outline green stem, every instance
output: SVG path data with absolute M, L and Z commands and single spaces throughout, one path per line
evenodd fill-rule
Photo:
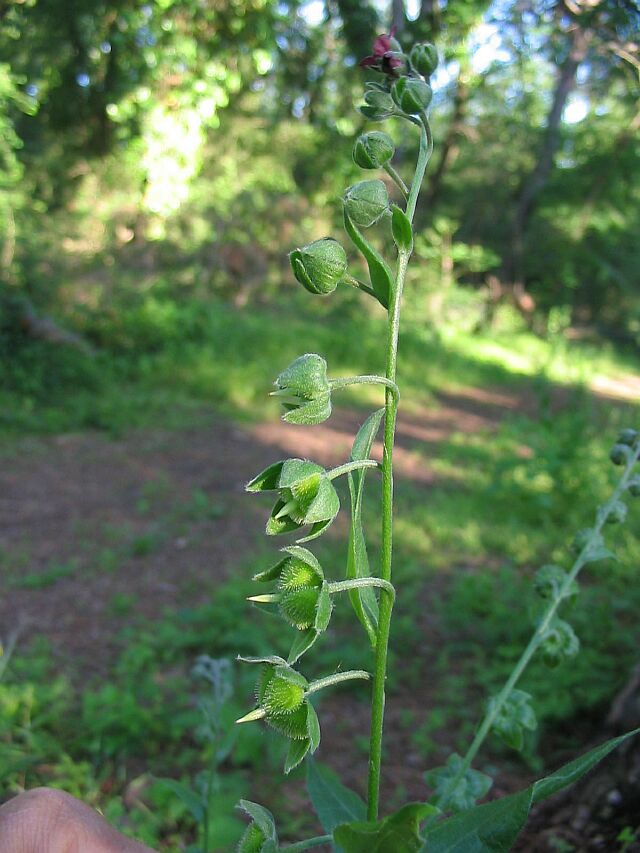
M 282 848 L 281 849 L 287 853 L 295 853 L 326 844 L 332 843 L 333 839 L 333 835 L 325 835 L 316 837 L 303 841 L 297 842 Z
M 329 594 L 332 594 L 355 589 L 371 587 L 377 587 L 384 590 L 390 594 L 395 598 L 395 590 L 392 584 L 382 578 L 372 577 L 359 577 L 336 582 L 329 583 L 327 587 Z
M 326 476 L 331 480 L 336 478 L 351 471 L 366 468 L 380 468 L 380 463 L 375 460 L 369 459 L 363 460 L 353 460 L 335 468 L 327 472 Z
M 347 273 L 346 272 L 340 280 L 341 283 L 347 284 L 363 291 L 370 295 L 375 297 L 376 295 L 374 291 L 370 286 L 356 278 Z
M 385 698 L 385 687 L 389 633 L 394 596 L 383 590 L 380 599 L 380 608 L 377 635 L 372 702 L 368 783 L 368 820 L 376 820 L 378 815 Z M 393 484 L 392 464 L 397 410 L 397 400 L 388 388 L 386 394 L 382 478 L 382 536 L 381 577 L 390 583 L 392 571 Z M 396 378 L 398 338 L 402 293 L 410 252 L 399 251 L 395 281 L 389 308 L 386 378 L 395 384 Z M 407 201 L 406 215 L 412 222 L 420 188 L 433 145 L 428 123 L 424 122 L 421 126 L 420 147 L 416 169 Z
M 344 387 L 360 384 L 380 384 L 390 389 L 396 398 L 397 403 L 399 400 L 399 390 L 397 384 L 385 377 L 374 375 L 361 375 L 359 376 L 338 378 L 329 380 L 329 383 L 332 389 L 338 389 Z
M 401 191 L 406 201 L 409 192 L 408 188 L 399 174 L 395 169 L 390 163 L 386 163 L 383 167 L 389 176 L 391 178 Z
M 309 695 L 330 686 L 349 680 L 357 679 L 370 680 L 370 675 L 367 671 L 361 670 L 353 670 L 349 671 L 341 672 L 311 682 L 304 694 Z
M 588 540 L 573 564 L 556 595 L 551 601 L 529 642 L 506 682 L 485 716 L 457 772 L 441 795 L 436 804 L 442 811 L 447 806 L 450 797 L 470 767 L 476 755 L 490 731 L 496 718 L 533 656 L 540 646 L 561 602 L 565 599 L 580 571 L 589 560 L 589 553 L 594 544 L 601 535 L 601 531 L 621 494 L 626 490 L 632 470 L 640 455 L 640 444 L 635 453 L 631 454 L 619 482 L 610 499 L 598 511 L 595 525 Z

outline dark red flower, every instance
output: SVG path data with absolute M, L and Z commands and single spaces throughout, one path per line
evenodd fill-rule
M 393 51 L 396 28 L 394 25 L 389 34 L 381 34 L 374 40 L 372 54 L 362 59 L 359 64 L 362 67 L 370 67 L 374 70 L 389 74 L 393 74 L 395 70 L 403 65 L 403 62 L 397 51 Z

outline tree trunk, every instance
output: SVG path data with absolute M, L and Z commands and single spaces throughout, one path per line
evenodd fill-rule
M 575 87 L 578 67 L 586 57 L 589 40 L 589 31 L 575 23 L 569 32 L 569 50 L 565 60 L 558 70 L 553 98 L 542 142 L 534 168 L 523 181 L 518 197 L 513 221 L 511 255 L 508 265 L 508 278 L 512 281 L 517 304 L 522 301 L 524 311 L 526 302 L 531 305 L 531 297 L 527 298 L 523 265 L 525 233 L 530 219 L 541 192 L 547 184 L 553 163 L 553 159 L 559 145 L 561 117 L 569 95 Z

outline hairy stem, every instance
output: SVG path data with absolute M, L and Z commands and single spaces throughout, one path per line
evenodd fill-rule
M 305 692 L 306 696 L 330 686 L 349 680 L 357 679 L 370 680 L 370 675 L 367 671 L 361 670 L 349 670 L 351 671 L 339 672 L 311 682 Z
M 382 578 L 372 577 L 359 577 L 336 582 L 328 583 L 328 592 L 332 594 L 359 588 L 373 587 L 377 587 L 384 590 L 390 594 L 395 598 L 395 590 L 392 584 Z
M 282 848 L 283 853 L 294 853 L 327 844 L 327 845 L 331 843 L 333 839 L 333 835 L 324 835 L 298 842 L 292 844 Z
M 621 494 L 626 490 L 634 466 L 640 456 L 640 444 L 635 452 L 630 454 L 623 473 L 611 497 L 598 511 L 596 521 L 589 538 L 577 557 L 556 595 L 550 602 L 535 631 L 503 687 L 483 719 L 473 740 L 457 772 L 441 795 L 436 804 L 441 810 L 445 809 L 451 796 L 469 768 L 491 729 L 496 718 L 525 670 L 531 659 L 540 646 L 561 602 L 565 599 L 580 571 L 589 560 L 589 553 L 600 536 L 601 531 Z
M 380 384 L 390 389 L 396 398 L 396 402 L 399 401 L 399 390 L 397 384 L 385 377 L 374 375 L 359 375 L 359 376 L 339 378 L 328 380 L 332 389 L 340 388 L 360 384 Z
M 370 740 L 367 811 L 369 820 L 376 820 L 378 815 L 385 698 L 385 687 L 388 644 L 393 601 L 391 593 L 383 590 L 381 594 L 372 694 L 372 706 Z M 393 484 L 393 451 L 398 403 L 389 387 L 386 392 L 384 438 L 382 470 L 382 540 L 381 577 L 390 583 L 392 571 Z M 388 328 L 386 378 L 395 384 L 397 363 L 397 352 L 402 294 L 410 252 L 399 251 L 395 279 L 388 315 Z M 412 222 L 420 188 L 433 145 L 428 123 L 426 119 L 421 125 L 420 147 L 418 160 L 407 203 L 406 215 Z
M 353 460 L 328 471 L 326 475 L 328 479 L 332 480 L 342 475 L 352 471 L 367 468 L 380 468 L 380 463 L 375 460 L 366 459 L 364 460 Z

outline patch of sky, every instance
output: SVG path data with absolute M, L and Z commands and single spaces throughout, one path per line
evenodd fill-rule
M 83 88 L 87 88 L 90 84 L 90 79 L 89 75 L 85 72 L 79 72 L 76 76 L 76 81 L 79 86 Z

